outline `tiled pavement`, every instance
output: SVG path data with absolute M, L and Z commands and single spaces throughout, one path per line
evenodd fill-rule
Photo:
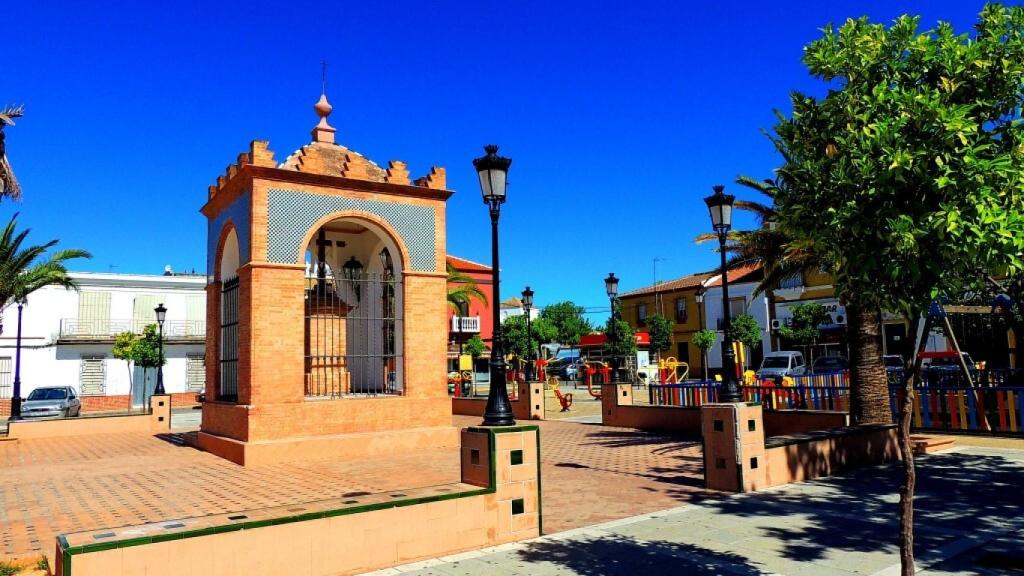
M 244 468 L 180 444 L 180 436 L 168 435 L 161 439 L 143 434 L 116 434 L 97 436 L 0 442 L 0 560 L 52 551 L 55 534 L 299 503 L 360 493 L 371 493 L 455 482 L 460 478 L 456 451 L 430 451 L 399 458 L 337 462 L 294 463 Z M 545 531 L 552 532 L 679 505 L 699 494 L 700 444 L 635 431 L 566 422 L 541 422 Z M 478 425 L 478 419 L 457 417 L 456 425 Z
M 444 576 L 489 574 L 507 576 L 672 574 L 898 576 L 897 523 L 897 490 L 902 467 L 893 464 L 747 495 L 710 497 L 701 503 L 547 536 L 541 539 L 443 558 L 378 572 L 411 576 Z M 920 576 L 1015 575 L 1024 571 L 1024 494 L 1019 488 L 1024 468 L 1024 449 L 966 447 L 918 460 L 919 480 L 916 502 L 916 551 Z

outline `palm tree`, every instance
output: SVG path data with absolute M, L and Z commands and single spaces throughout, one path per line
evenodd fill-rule
M 766 180 L 760 181 L 742 175 L 736 182 L 757 191 L 773 200 L 772 205 L 748 201 L 736 201 L 734 207 L 757 214 L 760 226 L 755 230 L 729 232 L 726 250 L 730 257 L 727 267 L 731 268 L 760 262 L 765 276 L 756 289 L 755 294 L 764 293 L 768 299 L 770 314 L 775 317 L 774 288 L 784 279 L 793 275 L 826 268 L 827 263 L 817 256 L 813 246 L 798 244 L 787 231 L 775 225 L 777 211 L 773 203 L 783 180 Z M 881 361 L 880 312 L 846 306 L 850 349 L 851 383 L 851 415 L 856 423 L 891 422 L 887 376 Z M 698 243 L 718 238 L 716 234 L 701 234 L 697 239 Z
M 77 283 L 69 276 L 65 266 L 66 262 L 73 259 L 92 257 L 87 251 L 74 249 L 59 250 L 53 253 L 45 260 L 39 261 L 47 251 L 57 245 L 58 241 L 54 240 L 41 245 L 22 247 L 30 229 L 16 232 L 17 214 L 15 214 L 0 234 L 0 310 L 13 303 L 22 300 L 36 290 L 50 285 L 62 286 L 67 289 L 77 289 Z
M 477 300 L 485 304 L 488 302 L 487 296 L 480 288 L 472 277 L 458 270 L 450 264 L 447 264 L 447 300 L 449 308 L 458 312 L 463 306 L 467 307 L 472 300 Z

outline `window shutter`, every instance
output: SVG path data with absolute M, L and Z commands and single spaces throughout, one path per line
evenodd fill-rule
M 110 331 L 110 309 L 111 293 L 98 291 L 84 291 L 79 294 L 78 324 L 74 333 L 84 335 L 108 335 Z
M 104 394 L 105 384 L 105 361 L 103 356 L 83 356 L 81 360 L 80 383 L 81 395 L 100 395 Z

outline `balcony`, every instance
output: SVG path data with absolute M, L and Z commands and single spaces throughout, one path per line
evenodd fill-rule
M 75 318 L 63 318 L 60 323 L 59 341 L 74 341 L 78 342 L 93 341 L 112 341 L 119 333 L 128 332 L 142 334 L 146 325 L 157 324 L 154 321 L 116 320 L 82 320 Z M 164 340 L 204 341 L 206 333 L 206 322 L 202 320 L 169 320 L 164 322 L 163 330 Z
M 451 333 L 471 333 L 475 334 L 480 333 L 480 316 L 453 316 L 451 319 Z

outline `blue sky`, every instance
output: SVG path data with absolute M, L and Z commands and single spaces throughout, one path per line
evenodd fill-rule
M 18 210 L 36 242 L 60 237 L 63 246 L 87 248 L 95 257 L 75 267 L 84 270 L 159 273 L 166 263 L 179 270 L 204 268 L 206 226 L 199 212 L 209 185 L 253 138 L 268 139 L 279 160 L 309 140 L 320 83 L 320 60 L 328 61 L 328 89 L 338 141 L 380 163 L 404 159 L 417 177 L 434 165 L 446 166 L 453 196 L 448 205 L 448 253 L 489 262 L 489 225 L 471 164 L 485 143 L 496 142 L 513 161 L 508 200 L 502 212 L 503 295 L 517 294 L 529 283 L 540 305 L 568 298 L 590 307 L 607 307 L 602 278 L 614 270 L 627 290 L 653 282 L 652 258 L 659 257 L 659 280 L 713 267 L 717 259 L 709 246 L 695 246 L 691 238 L 710 227 L 702 199 L 716 183 L 730 184 L 738 174 L 768 177 L 778 160 L 762 131 L 773 124 L 772 109 L 788 110 L 788 91 L 822 92 L 821 84 L 808 77 L 800 61 L 802 48 L 824 24 L 863 14 L 884 23 L 903 13 L 921 14 L 924 28 L 943 18 L 966 32 L 983 3 L 975 0 L 786 2 L 331 2 L 163 3 L 67 1 L 44 8 L 35 1 L 5 7 L 0 103 L 25 103 L 27 116 L 7 131 L 8 155 L 25 190 L 23 202 L 0 204 L 0 218 Z

